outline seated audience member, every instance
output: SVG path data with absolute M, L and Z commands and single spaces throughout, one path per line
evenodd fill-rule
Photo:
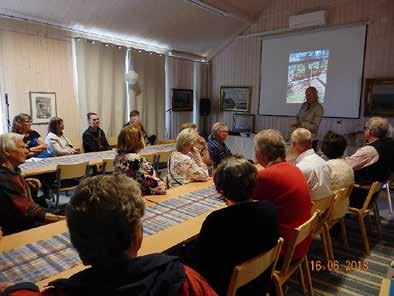
M 195 145 L 199 152 L 204 162 L 208 167 L 211 163 L 210 155 L 209 155 L 207 142 L 205 140 L 202 136 L 199 136 L 199 137 L 196 144 Z M 196 124 L 189 122 L 187 123 L 183 123 L 181 126 L 180 131 L 181 131 L 187 128 L 191 128 L 196 130 L 198 133 L 198 130 Z M 187 154 L 194 160 L 196 161 L 193 154 L 191 153 Z
M 64 217 L 55 215 L 48 213 L 33 201 L 30 195 L 30 188 L 37 190 L 42 185 L 38 179 L 30 178 L 24 179 L 21 175 L 18 166 L 24 163 L 26 159 L 27 150 L 24 141 L 24 136 L 14 133 L 8 133 L 0 135 L 0 225 L 5 236 L 13 233 L 22 231 L 39 225 L 64 219 Z
M 203 276 L 219 295 L 225 295 L 229 284 L 234 267 L 270 249 L 275 246 L 279 237 L 279 228 L 276 210 L 273 204 L 267 201 L 253 201 L 252 196 L 255 190 L 257 182 L 257 170 L 250 162 L 243 158 L 234 155 L 223 160 L 217 168 L 214 177 L 214 181 L 217 191 L 223 194 L 232 204 L 225 208 L 216 211 L 210 214 L 203 223 L 196 245 L 192 247 L 185 260 Z M 270 274 L 271 270 L 267 270 L 254 281 L 238 290 L 237 295 L 265 295 L 270 284 Z
M 63 133 L 64 127 L 63 120 L 58 117 L 54 117 L 50 119 L 48 129 L 48 133 L 46 139 L 47 151 L 53 156 L 60 156 L 73 154 L 78 153 L 74 149 L 71 143 L 68 139 Z
M 156 141 L 156 135 L 152 135 L 148 137 L 146 132 L 145 131 L 141 121 L 140 113 L 138 110 L 134 110 L 130 112 L 130 118 L 129 122 L 124 125 L 124 127 L 134 124 L 140 127 L 145 145 L 154 145 Z
M 305 223 L 311 216 L 312 205 L 310 192 L 305 177 L 298 167 L 286 161 L 286 152 L 284 140 L 278 131 L 272 130 L 265 130 L 258 133 L 254 138 L 255 144 L 255 153 L 256 159 L 265 169 L 258 171 L 258 182 L 254 198 L 257 200 L 267 200 L 273 203 L 277 209 L 280 233 L 284 240 L 284 245 L 282 249 L 282 255 L 287 247 L 287 242 L 293 229 Z M 301 259 L 307 252 L 312 238 L 307 238 L 295 248 L 293 259 Z
M 304 128 L 298 128 L 291 134 L 291 148 L 296 157 L 295 163 L 303 173 L 306 179 L 311 192 L 311 196 L 313 201 L 319 200 L 331 196 L 332 192 L 330 188 L 331 182 L 328 168 L 325 160 L 315 153 L 315 152 L 312 148 L 312 135 L 310 131 Z
M 195 129 L 188 128 L 181 131 L 177 137 L 176 150 L 170 156 L 168 162 L 168 182 L 170 188 L 196 181 L 207 181 L 209 177 L 207 166 L 203 161 L 200 154 L 194 145 L 198 140 L 199 136 Z M 189 152 L 193 154 L 196 161 L 192 159 L 188 156 Z
M 97 176 L 83 180 L 72 196 L 67 211 L 67 220 L 71 241 L 78 253 L 83 263 L 91 266 L 65 279 L 59 279 L 51 283 L 49 288 L 40 294 L 37 287 L 32 284 L 29 292 L 22 287 L 18 289 L 17 285 L 7 288 L 14 291 L 15 295 L 44 295 L 48 296 L 57 295 L 71 296 L 86 295 L 129 295 L 212 296 L 217 295 L 203 278 L 194 270 L 180 262 L 179 258 L 158 253 L 142 256 L 137 256 L 143 240 L 142 218 L 144 214 L 144 202 L 139 189 L 137 183 L 120 174 L 110 176 Z
M 365 146 L 359 149 L 352 155 L 345 158 L 346 162 L 353 168 L 354 172 L 355 184 L 370 186 L 374 181 L 382 182 L 386 182 L 391 172 L 394 168 L 394 146 L 393 139 L 387 137 L 390 125 L 386 119 L 379 117 L 372 117 L 366 122 L 364 134 L 367 142 Z M 356 187 L 354 187 L 350 199 L 350 206 L 358 208 L 362 208 L 364 202 L 367 195 L 368 189 Z
M 343 136 L 330 131 L 324 136 L 321 147 L 321 150 L 325 157 L 329 159 L 326 163 L 328 167 L 330 176 L 331 184 L 330 186 L 333 193 L 354 183 L 354 175 L 353 170 L 347 162 L 343 159 L 343 155 L 347 145 L 347 142 L 344 136 Z M 341 209 L 336 211 L 336 216 L 331 215 L 330 219 L 337 219 L 343 217 L 347 213 L 349 205 L 349 199 L 345 199 L 340 206 L 337 207 Z M 336 230 L 330 231 L 336 234 L 339 226 L 338 224 L 334 226 Z
M 89 126 L 83 134 L 83 146 L 85 152 L 95 152 L 99 151 L 112 150 L 107 140 L 104 132 L 99 126 L 100 121 L 98 115 L 95 113 L 89 112 L 87 115 Z
M 46 147 L 45 143 L 40 134 L 36 131 L 31 129 L 32 120 L 30 115 L 24 113 L 20 113 L 14 117 L 12 128 L 12 132 L 15 133 L 21 134 L 25 136 L 26 146 L 28 150 L 27 158 L 36 157 L 44 158 L 50 156 L 46 151 Z
M 144 144 L 142 143 L 141 132 L 138 126 L 134 125 L 130 125 L 122 129 L 118 137 L 117 152 L 114 163 L 114 172 L 120 172 L 135 180 L 140 184 L 143 195 L 150 195 L 165 194 L 166 190 L 165 184 L 157 175 L 151 163 L 137 154 L 144 148 Z
M 333 192 L 346 187 L 354 183 L 354 175 L 353 170 L 347 162 L 343 158 L 344 152 L 347 146 L 347 142 L 344 136 L 335 133 L 330 130 L 324 137 L 322 143 L 321 150 L 324 155 L 329 159 L 326 163 L 329 169 L 331 183 L 330 187 Z
M 226 140 L 229 132 L 228 127 L 223 122 L 218 122 L 213 125 L 211 134 L 208 138 L 208 149 L 214 168 L 219 164 L 222 159 L 228 156 L 231 156 L 232 154 L 228 148 L 224 141 Z

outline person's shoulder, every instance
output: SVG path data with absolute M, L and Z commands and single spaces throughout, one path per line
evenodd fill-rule
M 178 295 L 187 296 L 216 296 L 218 295 L 211 287 L 205 279 L 197 272 L 190 267 L 184 264 L 185 276 L 185 282 L 180 288 Z
M 31 130 L 30 135 L 28 136 L 35 138 L 40 138 L 41 137 L 40 133 L 35 130 Z

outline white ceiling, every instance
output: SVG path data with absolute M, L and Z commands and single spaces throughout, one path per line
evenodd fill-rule
M 0 0 L 0 14 L 38 21 L 71 29 L 153 46 L 169 50 L 173 49 L 196 54 L 202 56 L 208 56 L 230 39 L 248 27 L 251 23 L 255 21 L 265 5 L 273 0 L 206 0 L 212 5 L 229 13 L 225 16 L 220 16 L 195 6 L 183 0 L 27 0 Z

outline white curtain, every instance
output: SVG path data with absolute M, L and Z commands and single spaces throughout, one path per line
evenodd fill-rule
M 160 139 L 164 139 L 165 129 L 165 57 L 162 55 L 152 54 L 145 52 L 139 52 L 136 50 L 132 50 L 129 55 L 129 59 L 130 69 L 133 69 L 138 75 L 137 83 L 129 86 L 129 102 L 130 110 L 136 110 L 140 111 L 142 121 L 144 128 L 149 135 L 155 134 Z
M 127 120 L 127 105 L 125 75 L 126 49 L 113 46 L 105 46 L 105 44 L 98 42 L 93 43 L 83 39 L 79 41 L 75 41 L 75 46 L 76 62 L 78 82 L 78 97 L 81 115 L 81 127 L 86 128 L 87 124 L 86 114 L 89 112 L 96 112 L 100 117 L 100 126 L 105 132 L 107 136 L 117 136 L 122 127 Z

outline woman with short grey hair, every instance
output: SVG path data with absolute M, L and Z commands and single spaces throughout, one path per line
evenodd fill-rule
M 170 188 L 198 181 L 207 181 L 209 176 L 207 166 L 203 161 L 200 154 L 195 146 L 195 145 L 198 140 L 199 136 L 196 130 L 191 128 L 186 128 L 179 133 L 176 144 L 176 151 L 173 152 L 169 158 L 168 163 L 168 182 Z M 194 160 L 188 155 L 190 154 L 194 155 Z

